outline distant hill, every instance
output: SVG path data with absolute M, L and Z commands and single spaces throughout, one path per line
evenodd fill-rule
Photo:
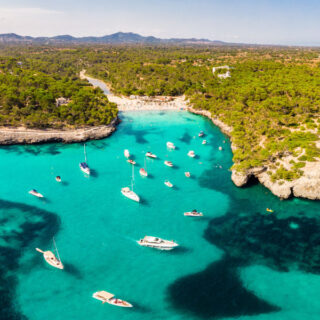
M 90 36 L 86 37 L 74 37 L 70 35 L 60 35 L 52 37 L 40 37 L 22 36 L 12 33 L 4 34 L 0 34 L 0 43 L 4 43 L 8 44 L 13 43 L 24 43 L 55 44 L 78 44 L 82 43 L 111 44 L 195 44 L 218 45 L 230 45 L 230 43 L 219 41 L 212 41 L 207 39 L 203 39 L 189 38 L 190 39 L 178 38 L 163 39 L 150 36 L 142 36 L 138 34 L 129 32 L 130 33 L 118 32 L 113 34 L 99 37 Z

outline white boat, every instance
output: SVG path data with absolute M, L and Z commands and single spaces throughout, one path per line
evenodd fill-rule
M 136 163 L 134 160 L 130 159 L 128 159 L 127 162 L 133 165 L 137 164 Z
M 141 246 L 155 248 L 161 250 L 171 250 L 179 245 L 173 241 L 166 240 L 156 237 L 150 236 L 146 236 L 138 241 L 136 242 Z
M 130 157 L 130 153 L 128 149 L 125 149 L 124 151 L 124 155 L 127 159 L 128 158 Z
M 169 149 L 173 149 L 174 150 L 176 148 L 174 144 L 171 142 L 167 142 L 167 144 L 166 144 Z
M 220 152 L 222 149 L 222 147 L 220 145 L 219 148 Z
M 56 176 L 56 178 L 55 178 L 57 182 L 61 182 L 62 181 L 60 176 Z
M 185 211 L 184 216 L 188 216 L 195 217 L 203 216 L 203 213 L 201 212 L 197 212 L 197 210 L 193 209 L 195 210 L 193 210 L 190 212 L 186 212 Z
M 87 163 L 87 159 L 85 145 L 84 143 L 84 148 L 85 162 L 81 162 L 79 165 L 79 166 L 81 170 L 82 171 L 87 174 L 90 175 L 90 169 Z
M 188 178 L 191 176 L 190 172 L 185 172 L 185 176 Z
M 191 150 L 192 151 L 189 151 L 187 155 L 190 157 L 194 158 L 195 156 L 195 152 Z
M 125 187 L 121 189 L 121 193 L 126 197 L 134 201 L 139 202 L 140 202 L 140 199 L 138 195 L 133 191 L 134 173 L 134 166 L 132 166 L 132 173 L 131 186 L 131 190 L 129 187 Z
M 93 294 L 93 298 L 94 298 L 103 302 L 101 303 L 106 303 L 120 307 L 134 307 L 128 302 L 120 299 L 114 298 L 114 295 L 108 292 L 104 291 L 98 291 Z
M 166 180 L 164 183 L 165 185 L 171 188 L 174 186 L 172 185 L 174 184 L 170 183 L 170 181 Z
M 205 144 L 207 144 L 207 142 L 208 141 L 204 140 L 202 142 L 203 146 Z
M 156 155 L 151 153 L 152 152 L 148 152 L 145 154 L 147 156 L 145 157 L 156 158 L 158 157 Z
M 46 262 L 52 266 L 59 269 L 64 269 L 64 267 L 61 261 L 56 245 L 54 240 L 53 238 L 53 243 L 55 248 L 56 254 L 57 252 L 57 258 L 55 255 L 52 251 L 44 251 L 38 248 L 35 250 L 43 254 L 43 256 Z
M 204 136 L 204 132 L 202 131 L 200 131 L 198 135 L 200 137 Z
M 140 168 L 139 172 L 141 176 L 147 177 L 148 175 L 147 171 L 143 168 Z
M 40 193 L 38 192 L 34 189 L 33 189 L 29 191 L 29 194 L 33 195 L 39 198 L 44 198 L 44 196 Z
M 173 163 L 170 161 L 164 161 L 164 163 L 166 166 L 173 167 Z

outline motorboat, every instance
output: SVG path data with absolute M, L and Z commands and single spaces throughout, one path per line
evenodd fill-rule
M 188 178 L 191 176 L 190 172 L 185 172 L 185 176 Z
M 197 210 L 193 209 L 195 210 L 193 210 L 190 212 L 186 212 L 185 211 L 184 216 L 188 216 L 195 217 L 203 216 L 203 213 L 201 212 L 197 212 Z
M 147 156 L 145 157 L 154 158 L 154 159 L 158 157 L 154 154 L 150 152 L 148 152 L 145 154 Z
M 221 151 L 222 151 L 222 147 L 220 145 L 218 149 Z
M 266 211 L 270 213 L 273 213 L 274 211 L 272 209 L 268 208 L 266 208 Z
M 174 150 L 176 148 L 174 144 L 171 142 L 167 142 L 167 144 L 166 144 L 169 149 L 173 149 Z
M 127 162 L 133 165 L 137 164 L 136 163 L 134 160 L 130 159 L 128 159 Z
M 121 193 L 126 197 L 134 201 L 139 202 L 140 202 L 140 199 L 138 195 L 128 187 L 125 187 L 121 189 Z
M 173 163 L 170 161 L 164 161 L 164 163 L 166 166 L 173 167 Z
M 140 168 L 139 172 L 141 176 L 147 177 L 148 175 L 147 171 L 143 168 Z
M 55 180 L 58 182 L 61 182 L 62 181 L 60 176 L 56 176 Z
M 161 250 L 171 250 L 179 245 L 173 241 L 166 240 L 156 237 L 150 236 L 146 236 L 142 239 L 141 239 L 138 241 L 137 242 L 140 246 L 149 247 Z
M 85 161 L 80 163 L 79 166 L 81 170 L 82 171 L 87 174 L 90 175 L 90 169 L 87 163 L 87 159 L 85 145 L 84 143 L 84 151 Z
M 127 159 L 128 158 L 130 157 L 130 153 L 128 149 L 125 149 L 124 151 L 124 155 Z
M 93 298 L 94 298 L 103 302 L 101 303 L 106 303 L 120 307 L 134 307 L 128 302 L 120 299 L 114 298 L 114 295 L 108 292 L 104 291 L 98 291 L 93 294 Z
M 203 145 L 207 144 L 207 142 L 208 141 L 204 140 L 202 142 Z
M 173 185 L 170 181 L 166 180 L 164 183 L 165 185 L 171 188 L 173 187 Z
M 204 136 L 204 132 L 201 130 L 198 135 L 200 137 Z
M 87 163 L 86 162 L 82 162 L 79 164 L 81 171 L 82 171 L 87 174 L 90 175 L 90 169 Z
M 30 194 L 39 198 L 44 198 L 44 196 L 40 193 L 38 192 L 34 189 L 33 189 L 29 191 L 29 195 Z
M 192 151 L 189 151 L 187 155 L 190 157 L 194 158 L 195 156 L 195 152 L 191 150 Z
M 44 251 L 38 248 L 35 250 L 43 254 L 43 256 L 46 262 L 52 266 L 59 269 L 64 269 L 64 267 L 61 261 L 56 245 L 54 240 L 53 238 L 53 242 L 57 257 L 55 255 L 52 251 Z

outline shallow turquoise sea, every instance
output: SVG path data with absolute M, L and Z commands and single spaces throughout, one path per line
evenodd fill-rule
M 115 133 L 107 139 L 85 143 L 92 175 L 87 177 L 79 170 L 79 162 L 84 160 L 83 144 L 55 144 L 32 146 L 13 146 L 0 148 L 1 167 L 0 176 L 0 266 L 1 319 L 19 319 L 24 316 L 31 320 L 56 319 L 121 319 L 126 320 L 173 319 L 300 319 L 317 319 L 320 311 L 319 243 L 319 203 L 301 200 L 280 201 L 266 189 L 253 182 L 251 186 L 243 189 L 236 188 L 230 180 L 231 152 L 228 139 L 205 118 L 185 112 L 129 112 L 121 115 L 122 121 Z M 146 235 L 151 235 L 174 240 L 180 244 L 177 249 L 166 252 L 141 247 L 135 242 Z M 143 201 L 139 204 L 122 196 L 120 188 L 130 185 L 132 170 L 123 155 L 124 149 L 129 149 L 137 164 L 134 171 L 134 189 Z M 106 290 L 135 305 L 132 309 L 119 308 L 94 300 L 91 295 L 97 290 Z M 34 249 L 52 250 L 53 235 L 65 267 L 63 271 L 50 267 Z M 196 208 L 205 214 L 202 218 L 184 217 L 182 213 Z M 43 201 L 27 193 L 33 187 L 46 196 Z M 203 145 L 197 135 L 200 130 L 205 130 L 208 145 Z M 158 154 L 159 160 L 145 159 L 144 154 L 148 151 Z M 145 165 L 149 175 L 146 179 L 139 176 L 139 168 Z M 175 142 L 178 150 L 170 151 L 165 146 L 167 141 Z M 163 184 L 167 178 L 176 186 L 172 190 Z M 186 155 L 189 150 L 194 150 L 197 156 L 194 160 Z M 174 168 L 167 167 L 162 163 L 168 159 L 174 163 Z M 64 183 L 55 182 L 55 175 L 60 175 Z M 274 209 L 274 214 L 266 214 L 266 207 Z M 190 170 L 192 177 L 188 179 L 183 174 Z

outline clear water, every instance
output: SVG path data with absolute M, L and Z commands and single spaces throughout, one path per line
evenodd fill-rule
M 224 246 L 209 241 L 207 234 L 209 224 L 228 215 L 239 217 L 259 214 L 267 217 L 265 207 L 275 209 L 276 220 L 296 217 L 292 230 L 299 232 L 299 218 L 317 219 L 319 203 L 300 200 L 280 201 L 259 184 L 240 190 L 230 182 L 231 150 L 227 138 L 206 119 L 186 112 L 134 112 L 121 115 L 123 121 L 112 136 L 104 140 L 88 142 L 86 146 L 88 162 L 93 172 L 89 179 L 79 170 L 79 162 L 84 159 L 83 144 L 64 145 L 59 144 L 1 147 L 0 200 L 0 214 L 1 286 L 3 319 L 18 319 L 22 314 L 31 320 L 56 319 L 122 319 L 126 320 L 224 318 L 253 319 L 317 319 L 320 309 L 318 298 L 320 279 L 317 274 L 298 267 L 294 257 L 287 257 L 288 270 L 281 270 L 273 265 L 266 253 L 258 259 L 244 251 L 245 265 L 232 262 L 218 272 L 209 266 L 224 259 Z M 140 246 L 135 242 L 146 235 L 152 235 L 177 241 L 180 247 L 170 252 L 163 252 Z M 50 267 L 33 248 L 52 249 L 53 234 L 66 269 L 62 271 Z M 134 189 L 142 198 L 141 205 L 122 196 L 120 189 L 131 184 L 132 169 L 123 156 L 124 149 L 129 149 L 137 164 L 134 171 Z M 91 295 L 97 290 L 106 290 L 135 305 L 132 309 L 119 308 L 94 300 Z M 215 298 L 230 279 L 231 290 L 226 292 L 222 302 L 226 307 L 233 304 L 232 316 L 226 311 L 215 312 L 218 308 Z M 257 299 L 278 308 L 271 311 L 263 306 L 257 308 L 236 296 L 246 297 L 247 291 Z M 205 216 L 201 218 L 184 217 L 182 213 L 195 208 L 202 211 Z M 47 200 L 37 199 L 27 193 L 32 187 L 44 194 Z M 197 135 L 200 130 L 206 131 L 207 145 L 203 145 Z M 147 150 L 157 154 L 159 159 L 155 160 L 143 158 Z M 166 141 L 173 141 L 179 149 L 170 152 L 166 147 Z M 142 178 L 137 170 L 145 165 L 150 177 Z M 237 249 L 247 231 L 243 231 L 233 246 Z M 163 184 L 167 178 L 176 186 L 172 190 Z M 189 150 L 194 150 L 198 156 L 194 160 L 186 155 Z M 174 168 L 165 167 L 163 161 L 169 159 L 175 164 Z M 224 243 L 235 235 L 231 233 L 223 235 Z M 204 304 L 198 298 L 203 294 L 209 302 Z M 64 183 L 55 182 L 55 175 L 60 175 Z M 184 176 L 184 171 L 190 171 L 193 176 L 189 179 Z M 252 234 L 252 242 L 257 241 L 257 234 Z M 190 302 L 183 304 L 186 293 Z M 271 243 L 281 252 L 282 248 Z

